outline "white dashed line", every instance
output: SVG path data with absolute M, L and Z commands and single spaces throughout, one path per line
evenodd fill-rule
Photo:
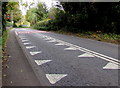
M 41 65 L 51 61 L 53 60 L 36 60 L 34 61 L 38 64 L 36 65 Z
M 89 53 L 84 53 L 84 54 L 77 56 L 80 57 L 95 57 L 95 56 Z
M 27 49 L 35 48 L 37 46 L 26 46 L 26 50 Z
M 51 84 L 54 84 L 59 81 L 63 78 L 67 76 L 67 74 L 46 74 L 47 79 L 48 79 Z
M 103 69 L 120 69 L 120 66 L 110 62 L 108 64 L 103 67 Z
M 35 52 L 30 52 L 31 55 L 35 55 L 43 52 L 41 51 L 37 51 Z

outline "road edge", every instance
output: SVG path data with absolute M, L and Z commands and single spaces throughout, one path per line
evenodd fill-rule
M 39 69 L 38 71 L 36 63 L 32 59 L 30 55 L 22 43 L 22 42 L 19 41 L 20 39 L 17 32 L 15 31 L 15 29 L 14 29 L 15 35 L 18 42 L 18 43 L 20 46 L 23 52 L 23 51 L 31 67 L 31 66 L 34 73 L 34 72 L 40 83 L 41 83 L 41 86 L 51 86 L 51 85 L 45 76 L 45 75 L 43 71 Z M 41 73 L 41 75 L 37 73 Z M 42 75 L 42 76 L 41 76 Z M 39 78 L 40 77 L 40 78 Z

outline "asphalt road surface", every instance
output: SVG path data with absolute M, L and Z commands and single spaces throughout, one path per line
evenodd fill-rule
M 34 29 L 26 28 L 15 28 L 17 29 L 13 29 L 20 46 L 22 49 L 30 65 L 37 77 L 41 84 L 41 86 L 118 86 L 118 73 L 120 62 L 120 60 L 118 60 L 118 45 L 111 44 L 88 39 L 80 38 L 72 36 L 60 34 L 44 31 L 32 30 Z

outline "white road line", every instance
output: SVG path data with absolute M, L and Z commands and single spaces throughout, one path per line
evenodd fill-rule
M 56 42 L 56 40 L 51 40 L 46 42 L 52 42 L 50 43 L 55 42 Z
M 54 39 L 58 42 L 60 43 L 54 45 L 63 45 L 63 44 L 70 47 L 73 47 L 78 48 L 76 49 L 82 51 L 86 53 L 90 53 L 95 56 L 102 59 L 113 63 L 116 64 L 120 65 L 120 60 L 113 58 L 109 56 L 104 55 L 91 50 L 89 50 L 85 48 L 72 44 L 61 40 L 50 37 L 48 37 Z
M 30 52 L 30 53 L 32 56 L 43 52 L 41 51 L 36 51 L 34 52 Z
M 108 64 L 104 66 L 103 69 L 120 69 L 120 66 L 110 62 L 108 63 L 106 63 Z
M 28 42 L 30 40 L 22 40 L 22 42 Z
M 59 43 L 57 44 L 54 45 L 60 46 L 65 44 L 62 43 Z
M 51 62 L 53 60 L 35 60 L 35 61 L 37 65 L 41 65 L 47 63 L 47 62 Z
M 89 53 L 84 53 L 84 54 L 77 56 L 80 57 L 95 57 L 95 56 Z
M 21 40 L 27 40 L 27 38 L 21 38 Z
M 23 43 L 24 45 L 28 45 L 32 43 Z
M 51 84 L 54 84 L 59 81 L 63 78 L 67 76 L 67 74 L 46 74 L 47 79 L 48 79 Z
M 37 46 L 26 46 L 26 50 L 27 49 L 35 48 Z
M 78 50 L 74 47 L 68 47 L 70 48 L 66 48 L 63 50 Z
M 44 38 L 46 39 L 42 39 L 45 40 L 51 40 L 53 38 Z

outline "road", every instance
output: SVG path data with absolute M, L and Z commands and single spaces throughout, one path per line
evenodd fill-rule
M 99 41 L 88 39 L 80 38 L 72 36 L 54 33 L 51 32 L 34 30 L 29 28 L 17 28 L 12 30 L 16 31 L 15 32 L 15 34 L 20 46 L 22 49 L 31 67 L 36 75 L 42 86 L 118 86 L 118 71 L 120 63 L 120 60 L 118 60 L 118 46 L 113 44 L 101 42 Z

